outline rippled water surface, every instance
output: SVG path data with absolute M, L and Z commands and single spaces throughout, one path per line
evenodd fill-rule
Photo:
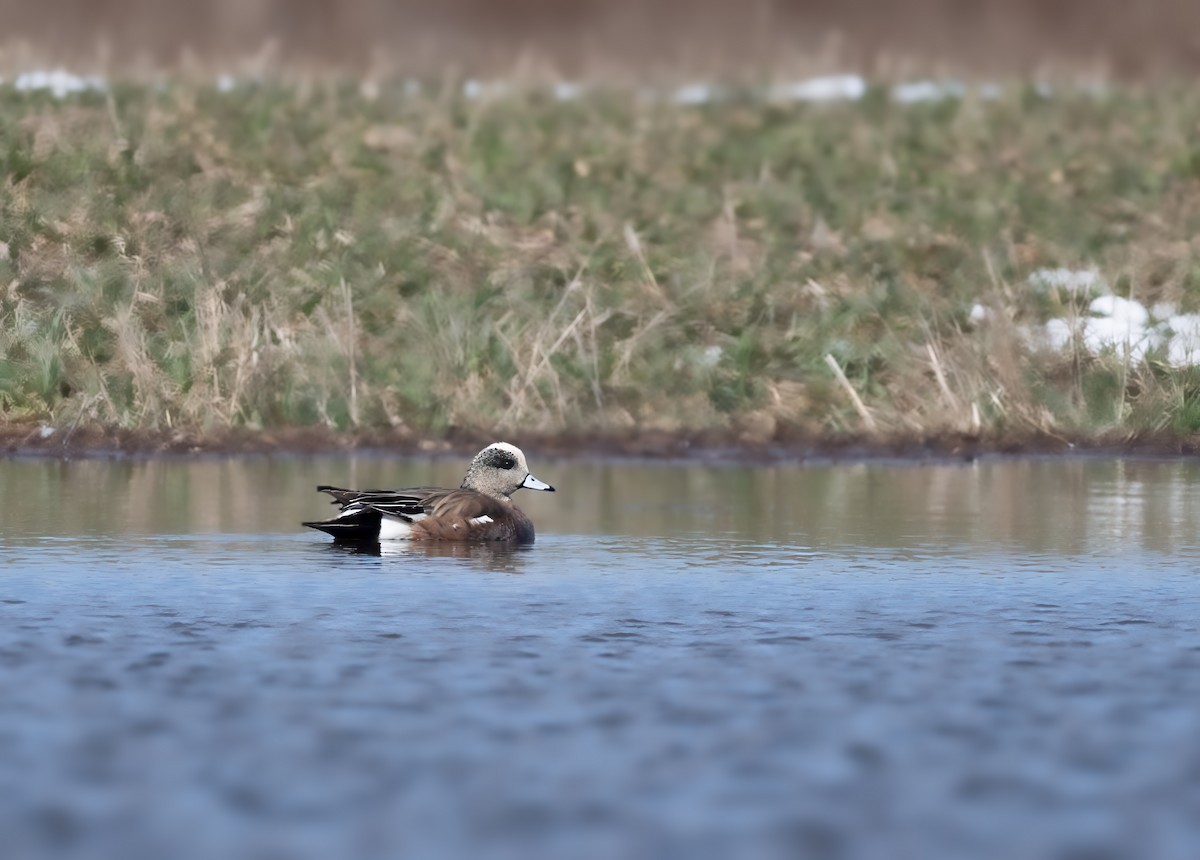
M 0 461 L 0 821 L 5 857 L 256 858 L 415 857 L 680 858 L 1181 858 L 1200 857 L 1200 469 L 1195 462 L 1002 461 L 950 466 L 715 466 L 537 461 L 532 469 L 560 492 L 517 496 L 540 530 L 534 548 L 397 547 L 376 555 L 341 551 L 297 523 L 331 511 L 312 486 L 457 484 L 461 462 L 350 458 L 111 462 Z

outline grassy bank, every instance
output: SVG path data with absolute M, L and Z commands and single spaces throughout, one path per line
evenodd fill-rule
M 1200 301 L 1200 92 L 1188 87 L 1093 95 L 1012 87 L 1000 98 L 897 105 L 882 88 L 844 105 L 772 105 L 744 96 L 691 107 L 612 90 L 561 102 L 539 87 L 466 99 L 457 87 L 384 87 L 366 96 L 356 86 L 311 81 L 292 85 L 124 87 L 66 98 L 0 90 L 0 422 L 195 434 L 310 426 L 398 435 L 724 433 L 754 443 L 780 438 L 979 436 L 998 439 L 1027 434 L 1075 439 L 1185 436 L 1200 430 L 1200 370 L 1171 363 L 1162 349 L 1046 349 L 1025 333 L 1049 319 L 1086 313 L 1087 295 L 1031 284 L 1030 274 L 1047 266 L 1096 270 L 1116 294 L 1196 312 Z

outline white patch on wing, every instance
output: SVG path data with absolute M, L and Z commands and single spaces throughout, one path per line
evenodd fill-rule
M 394 540 L 405 540 L 411 538 L 412 527 L 411 523 L 402 519 L 390 516 L 385 514 L 381 517 L 379 541 Z
M 468 520 L 468 525 L 483 525 L 495 522 L 489 515 L 480 515 L 480 516 L 472 518 Z

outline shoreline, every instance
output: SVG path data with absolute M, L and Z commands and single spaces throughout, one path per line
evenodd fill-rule
M 680 432 L 648 430 L 617 433 L 526 433 L 513 441 L 541 459 L 626 459 L 749 464 L 865 462 L 891 461 L 908 463 L 969 462 L 981 459 L 1036 457 L 1188 458 L 1200 455 L 1200 436 L 1158 436 L 1071 438 L 1039 434 L 973 435 L 950 433 L 925 436 L 885 435 L 826 438 L 796 434 L 753 440 L 735 431 Z M 257 456 L 328 456 L 351 453 L 401 457 L 468 456 L 495 439 L 473 431 L 455 431 L 436 437 L 382 431 L 336 432 L 323 428 L 290 428 L 273 431 L 230 430 L 209 434 L 182 432 L 148 432 L 90 427 L 73 432 L 18 425 L 0 427 L 0 460 L 140 459 Z

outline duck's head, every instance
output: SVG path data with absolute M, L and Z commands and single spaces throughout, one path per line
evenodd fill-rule
M 496 498 L 507 499 L 518 489 L 524 488 L 554 492 L 554 487 L 534 477 L 529 471 L 523 452 L 515 446 L 505 442 L 497 442 L 489 445 L 474 457 L 461 484 L 461 488 L 474 490 Z

